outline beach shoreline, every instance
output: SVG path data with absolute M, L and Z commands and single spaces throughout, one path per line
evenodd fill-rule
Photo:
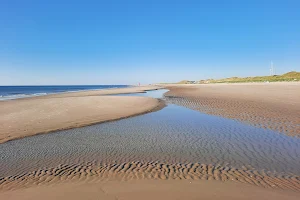
M 89 91 L 94 91 L 110 89 L 127 88 L 135 87 L 132 85 L 27 85 L 23 86 L 13 85 L 11 86 L 7 85 L 2 85 L 4 86 L 0 86 L 0 101 L 5 101 L 17 99 L 21 99 L 28 98 L 44 96 L 56 94 L 60 94 Z
M 283 173 L 253 168 L 246 164 L 240 167 L 202 162 L 170 162 L 166 159 L 158 160 L 154 159 L 147 162 L 135 159 L 134 154 L 140 154 L 133 149 L 141 150 L 129 142 L 134 142 L 129 134 L 124 131 L 121 123 L 121 134 L 109 134 L 105 136 L 119 138 L 111 146 L 107 139 L 108 157 L 118 152 L 116 147 L 122 147 L 121 142 L 125 142 L 125 148 L 129 147 L 127 157 L 112 160 L 112 162 L 107 162 L 103 159 L 98 162 L 91 157 L 91 161 L 81 163 L 80 157 L 75 153 L 77 160 L 71 161 L 69 154 L 65 164 L 60 158 L 56 161 L 57 154 L 52 158 L 36 169 L 31 170 L 25 163 L 19 165 L 26 169 L 17 169 L 16 173 L 0 176 L 0 198 L 11 199 L 76 199 L 100 197 L 104 199 L 113 199 L 117 198 L 126 199 L 146 199 L 161 198 L 168 199 L 181 198 L 210 199 L 214 198 L 229 199 L 252 199 L 256 198 L 275 199 L 298 199 L 300 189 L 299 174 Z M 276 127 L 268 126 L 267 129 L 282 127 L 287 128 L 287 134 L 290 130 L 299 131 L 282 119 L 296 119 L 298 106 L 297 95 L 299 85 L 280 84 L 239 84 L 181 85 L 169 85 L 116 89 L 58 94 L 0 102 L 1 113 L 6 109 L 6 115 L 1 115 L 0 120 L 8 120 L 3 123 L 7 126 L 19 123 L 20 127 L 28 127 L 28 122 L 34 131 L 40 128 L 46 129 L 49 122 L 49 117 L 40 122 L 41 127 L 37 126 L 35 120 L 52 113 L 51 120 L 56 119 L 54 125 L 57 130 L 59 122 L 67 128 L 82 127 L 86 121 L 90 125 L 130 117 L 161 109 L 165 106 L 164 101 L 148 97 L 132 96 L 114 96 L 114 94 L 125 94 L 136 93 L 165 88 L 170 89 L 165 95 L 165 102 L 183 106 L 197 111 L 234 119 L 246 122 L 250 119 L 253 126 L 257 122 L 265 123 L 264 119 L 280 119 L 281 123 Z M 63 120 L 73 116 L 81 116 L 72 126 L 66 127 L 67 122 Z M 20 109 L 33 108 L 37 110 L 22 116 Z M 141 130 L 132 136 L 143 135 L 145 126 L 141 124 Z M 86 120 L 81 117 L 90 113 L 97 113 Z M 74 114 L 66 111 L 63 115 L 64 109 L 77 110 Z M 242 111 L 248 113 L 244 119 L 239 115 Z M 100 110 L 103 114 L 101 119 L 97 118 Z M 26 123 L 20 124 L 21 119 L 27 119 Z M 106 154 L 106 151 L 96 151 L 102 154 Z M 88 140 L 84 144 L 79 140 L 79 144 L 87 145 Z M 101 105 L 97 110 L 95 105 Z M 59 112 L 54 115 L 53 110 Z M 172 137 L 177 135 L 172 132 Z M 144 141 L 151 139 L 146 137 Z M 12 141 L 11 145 L 17 145 Z M 129 127 L 133 125 L 129 123 Z M 100 133 L 97 137 L 101 137 Z
M 66 93 L 53 94 L 5 101 L 0 101 L 0 144 L 8 141 L 38 134 L 47 133 L 54 131 L 63 130 L 74 128 L 126 118 L 158 110 L 164 107 L 164 102 L 160 100 L 147 97 L 112 96 L 115 94 L 124 94 L 146 92 L 144 91 L 160 89 L 160 87 L 154 86 L 142 86 L 140 87 L 135 87 L 100 90 L 85 91 Z
M 279 82 L 274 83 L 236 83 L 204 84 L 167 84 L 163 86 L 170 90 L 165 95 L 171 103 L 187 107 L 194 110 L 213 115 L 220 116 L 236 120 L 258 127 L 272 130 L 284 133 L 290 136 L 300 136 L 300 118 L 299 120 L 300 112 L 300 92 L 300 82 Z

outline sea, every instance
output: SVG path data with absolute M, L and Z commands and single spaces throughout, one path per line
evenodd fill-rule
M 110 88 L 120 88 L 131 87 L 128 85 L 58 85 L 52 86 L 48 85 L 50 86 L 0 86 L 0 101 L 16 99 L 29 97 L 46 95 L 49 94 L 61 93 L 66 92 L 73 92 L 87 90 L 109 89 Z

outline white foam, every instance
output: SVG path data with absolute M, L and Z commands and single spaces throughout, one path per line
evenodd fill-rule
M 14 99 L 25 98 L 29 97 L 40 96 L 46 95 L 49 93 L 35 93 L 33 94 L 24 94 L 8 95 L 6 96 L 0 95 L 0 101 L 10 100 Z

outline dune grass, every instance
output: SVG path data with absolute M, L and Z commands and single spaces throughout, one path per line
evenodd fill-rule
M 289 72 L 282 75 L 265 76 L 247 77 L 242 78 L 238 77 L 234 77 L 222 79 L 215 80 L 211 80 L 208 82 L 213 83 L 232 83 L 251 82 L 272 82 L 291 81 L 300 81 L 300 72 L 299 72 L 291 71 L 293 72 Z
M 295 81 L 300 81 L 300 72 L 292 71 L 281 75 L 265 76 L 245 77 L 233 77 L 221 79 L 211 79 L 201 80 L 196 83 L 203 83 L 201 84 L 210 83 L 235 83 L 254 82 L 276 82 Z M 187 84 L 191 82 L 192 81 L 183 80 L 185 81 L 181 81 L 177 83 L 179 84 Z

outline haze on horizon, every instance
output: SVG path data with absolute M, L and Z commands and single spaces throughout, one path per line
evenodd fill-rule
M 300 2 L 296 0 L 275 1 L 271 0 L 256 0 L 244 2 L 236 0 L 226 1 L 201 1 L 153 0 L 145 1 L 133 0 L 123 1 L 119 0 L 101 1 L 92 0 L 78 1 L 40 1 L 34 0 L 28 1 L 2 0 L 0 8 L 0 85 L 36 85 L 91 84 L 136 84 L 140 82 L 144 84 L 160 82 L 176 82 L 184 79 L 195 80 L 236 76 L 245 76 L 268 75 L 270 62 L 273 61 L 277 75 L 290 71 L 300 71 Z

